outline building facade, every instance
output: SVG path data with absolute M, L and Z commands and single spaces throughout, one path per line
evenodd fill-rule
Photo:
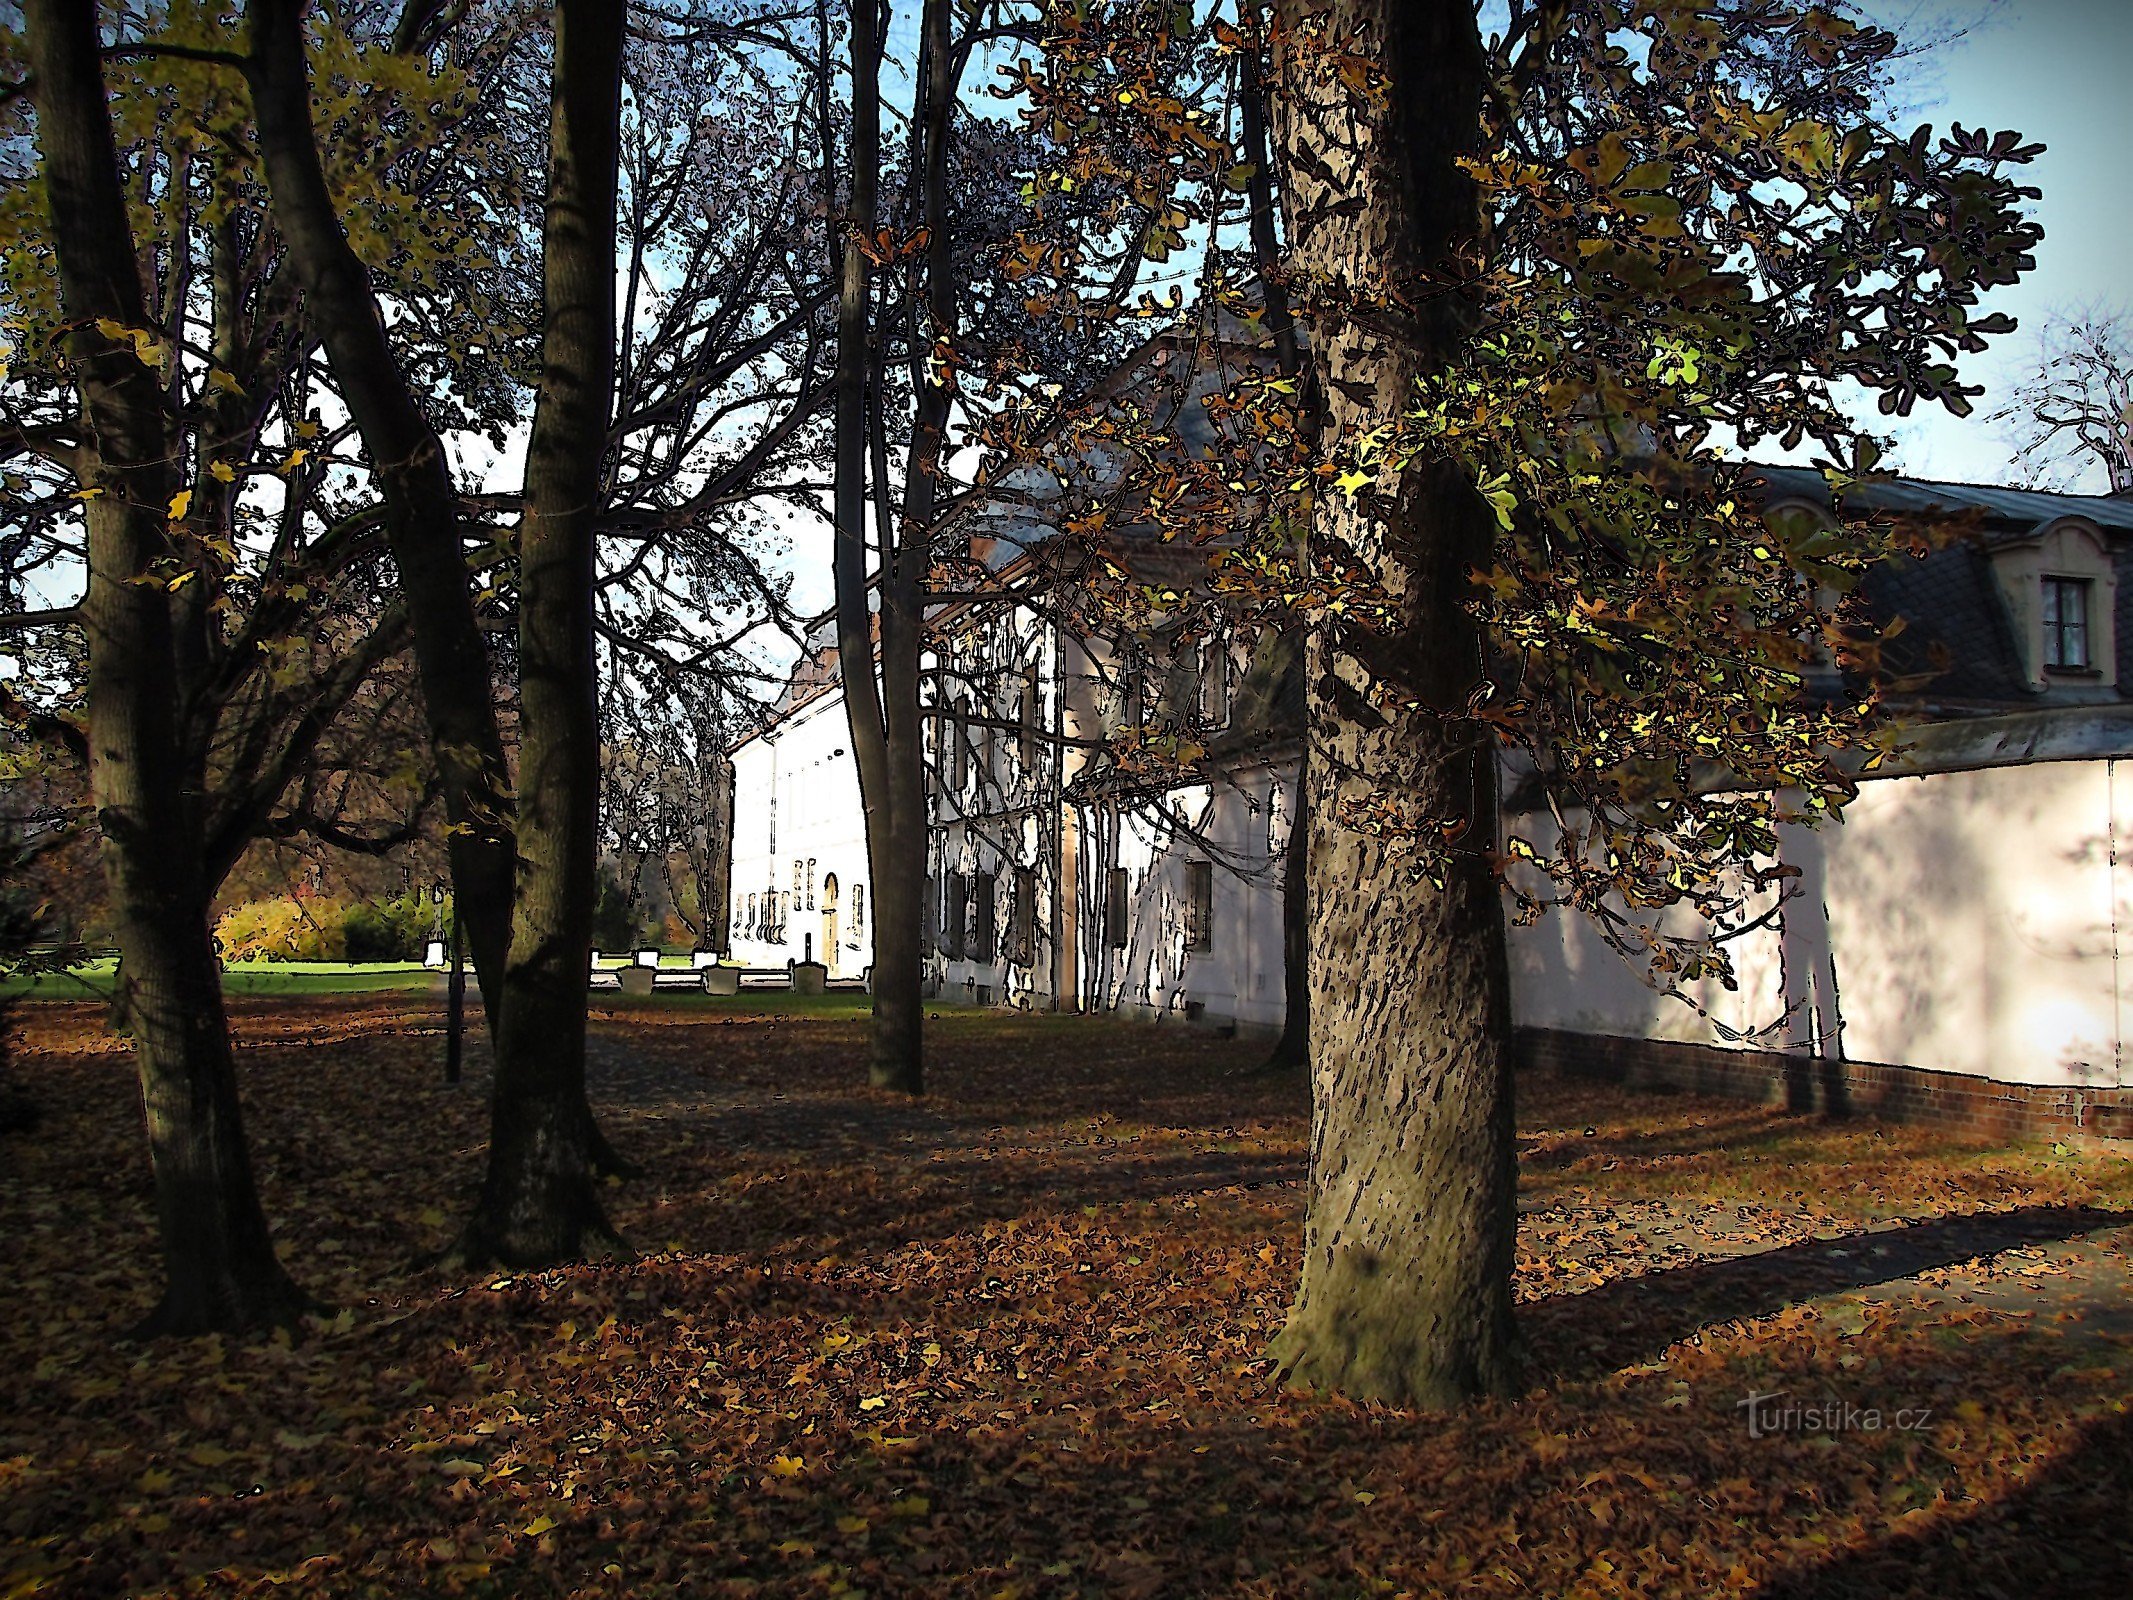
M 1781 829 L 1780 858 L 1799 873 L 1770 920 L 1731 948 L 1739 985 L 1654 990 L 1578 917 L 1560 912 L 1510 934 L 1515 1019 L 1528 1058 L 1794 1104 L 1865 1108 L 1970 1127 L 2110 1129 L 2133 1117 L 2124 1020 L 2133 1015 L 2133 881 L 2118 855 L 2133 803 L 2119 767 L 2133 758 L 2133 534 L 2133 500 L 1902 481 L 1863 491 L 1869 508 L 1967 517 L 1971 534 L 1943 549 L 1875 569 L 1862 587 L 1874 618 L 1908 624 L 1885 644 L 1884 669 L 1929 681 L 1902 706 L 1912 748 L 1871 774 L 1838 824 Z M 1301 698 L 1294 661 L 1275 639 L 1204 635 L 1099 638 L 1077 633 L 1043 605 L 941 606 L 930 657 L 928 986 L 964 1003 L 1098 1010 L 1271 1033 L 1283 1011 L 1282 863 L 1300 763 Z M 831 653 L 802 668 L 811 687 L 736 759 L 735 952 L 775 963 L 798 955 L 833 864 L 845 904 L 864 882 L 863 834 Z M 1184 782 L 1118 758 L 1121 739 L 1185 727 L 1203 751 Z M 1831 514 L 1819 474 L 1769 468 L 1770 513 Z M 998 568 L 1007 586 L 1044 583 L 1028 538 Z M 847 924 L 841 960 L 854 971 L 867 947 Z M 1506 830 L 1519 824 L 1517 774 L 1506 772 Z M 777 897 L 774 924 L 742 892 Z M 796 820 L 795 788 L 821 800 Z M 1820 689 L 1845 690 L 1826 663 Z
M 801 960 L 820 960 L 833 978 L 864 975 L 873 960 L 865 831 L 856 764 L 850 756 L 843 697 L 834 680 L 834 632 L 818 625 L 771 721 L 731 750 L 734 796 L 728 956 L 745 967 L 774 967 Z

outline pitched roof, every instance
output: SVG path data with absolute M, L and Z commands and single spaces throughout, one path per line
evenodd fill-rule
M 1861 484 L 1845 492 L 1847 508 L 1912 515 L 1980 510 L 1997 533 L 2026 534 L 2066 516 L 2081 516 L 2108 530 L 2133 532 L 2133 496 L 2065 494 L 2018 488 L 1906 478 Z M 1818 469 L 1757 464 L 1753 470 L 1777 491 L 1827 505 L 1832 502 L 1828 484 Z

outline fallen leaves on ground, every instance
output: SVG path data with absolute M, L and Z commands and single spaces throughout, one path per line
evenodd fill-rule
M 657 1004 L 607 1011 L 595 1029 L 594 1091 L 610 1133 L 651 1175 L 604 1191 L 613 1218 L 644 1254 L 633 1264 L 442 1282 L 411 1265 L 444 1243 L 478 1176 L 485 1113 L 480 1078 L 445 1089 L 431 1001 L 239 1003 L 248 1126 L 285 1259 L 336 1310 L 296 1341 L 127 1344 L 120 1332 L 148 1308 L 154 1266 L 146 1160 L 129 1060 L 89 1007 L 30 1008 L 21 1074 L 45 1109 L 39 1133 L 1 1146 L 0 1221 L 14 1288 L 0 1350 L 0 1595 L 356 1595 L 1585 1596 L 2104 1593 L 2127 1565 L 2119 1529 L 2133 1480 L 2133 1358 L 2122 1314 L 2133 1162 L 2097 1152 L 1987 1146 L 1540 1077 L 1522 1080 L 1519 1296 L 1535 1388 L 1521 1399 L 1428 1416 L 1280 1392 L 1263 1357 L 1297 1273 L 1307 1112 L 1301 1084 L 1242 1075 L 1252 1048 L 1177 1027 L 949 1012 L 932 1025 L 931 1095 L 917 1104 L 865 1090 L 861 1026 Z M 1751 1393 L 1836 1406 L 1845 1430 L 1795 1425 L 1752 1438 L 1740 1402 Z

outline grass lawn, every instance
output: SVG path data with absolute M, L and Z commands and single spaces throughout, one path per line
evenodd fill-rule
M 103 1596 L 1248 1596 L 1279 1600 L 1756 1595 L 1770 1600 L 2122 1593 L 2133 1470 L 2133 1321 L 2128 1317 L 2133 1161 L 2096 1150 L 1983 1144 L 1537 1076 L 1520 1080 L 1517 1292 L 1530 1386 L 1522 1396 L 1434 1416 L 1286 1392 L 1263 1356 L 1297 1281 L 1309 1112 L 1301 1083 L 1250 1076 L 1253 1048 L 1180 1028 L 937 1008 L 927 1100 L 867 1091 L 863 1023 L 786 997 L 598 999 L 591 1076 L 604 1126 L 650 1176 L 601 1191 L 637 1260 L 448 1280 L 410 1266 L 446 1242 L 478 1182 L 486 1121 L 485 1048 L 473 1040 L 465 1085 L 442 1087 L 436 1002 L 383 993 L 327 1006 L 255 999 L 235 1009 L 246 1111 L 267 1208 L 291 1271 L 334 1309 L 296 1342 L 129 1345 L 117 1333 L 149 1308 L 157 1259 L 131 1063 L 89 1005 L 18 1012 L 17 1079 L 43 1110 L 37 1132 L 0 1143 L 0 1214 L 15 1315 L 0 1321 L 0 1595 Z M 1749 1427 L 1743 1398 L 1779 1394 L 1850 1420 Z
M 418 963 L 363 963 L 254 962 L 231 964 L 223 974 L 226 994 L 267 997 L 354 994 L 427 988 L 430 974 Z M 0 978 L 0 997 L 35 1000 L 104 1000 L 110 996 L 117 961 L 106 958 L 77 965 L 65 972 Z

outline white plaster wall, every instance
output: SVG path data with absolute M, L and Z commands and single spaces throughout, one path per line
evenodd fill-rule
M 1712 1016 L 1645 987 L 1581 917 L 1552 913 L 1535 927 L 1511 933 L 1515 1017 L 1521 1025 L 1719 1045 L 1756 1044 L 1855 1060 L 1956 1072 L 2024 1085 L 2110 1087 L 2121 1084 L 2121 992 L 2114 929 L 2133 915 L 2124 876 L 2110 862 L 2114 834 L 2133 824 L 2133 801 L 2115 761 L 2086 759 L 1867 781 L 1838 824 L 1780 828 L 1780 856 L 1803 871 L 1779 932 L 1756 935 L 1734 947 L 1740 991 L 1728 996 L 1708 982 L 1692 991 Z
M 1779 932 L 1773 927 L 1758 928 L 1727 943 L 1737 987 L 1729 991 L 1714 977 L 1679 985 L 1683 999 L 1652 987 L 1603 937 L 1592 919 L 1574 911 L 1550 910 L 1532 927 L 1507 929 L 1515 1022 L 1522 1026 L 1733 1047 L 1776 1048 L 1782 1044 L 1787 1012 L 1784 953 Z M 1686 936 L 1698 927 L 1694 917 L 1670 913 L 1660 920 L 1661 931 Z
M 1892 779 L 1866 784 L 1829 841 L 1829 906 L 1847 1056 L 1854 1060 L 1911 1064 L 2031 1085 L 2116 1086 L 2119 1081 L 2111 844 L 2115 761 L 2076 761 Z
M 874 899 L 868 876 L 863 811 L 842 696 L 834 691 L 806 705 L 779 726 L 775 736 L 752 739 L 734 751 L 735 795 L 730 917 L 733 960 L 747 966 L 781 966 L 804 955 L 806 934 L 813 934 L 815 956 L 830 966 L 832 976 L 859 976 L 871 964 Z M 799 902 L 786 918 L 783 943 L 756 938 L 746 910 L 749 894 L 791 893 L 795 857 L 803 864 Z M 826 943 L 831 927 L 824 886 L 832 873 L 838 880 L 834 954 Z M 854 927 L 854 887 L 864 890 L 864 923 Z M 776 795 L 776 849 L 772 850 L 772 795 Z
M 1088 992 L 1104 996 L 1104 1005 L 1178 1014 L 1188 1002 L 1203 1005 L 1207 1017 L 1275 1028 L 1283 1017 L 1280 862 L 1295 776 L 1293 765 L 1241 770 L 1219 784 L 1191 786 L 1171 791 L 1162 801 L 1199 839 L 1168 823 L 1153 803 L 1112 816 L 1084 812 L 1083 838 L 1103 843 L 1086 856 L 1093 875 L 1084 903 L 1094 937 L 1083 948 Z M 1188 862 L 1203 860 L 1213 863 L 1212 949 L 1187 949 Z M 1105 872 L 1116 865 L 1129 873 L 1127 944 L 1115 948 L 1103 926 Z

